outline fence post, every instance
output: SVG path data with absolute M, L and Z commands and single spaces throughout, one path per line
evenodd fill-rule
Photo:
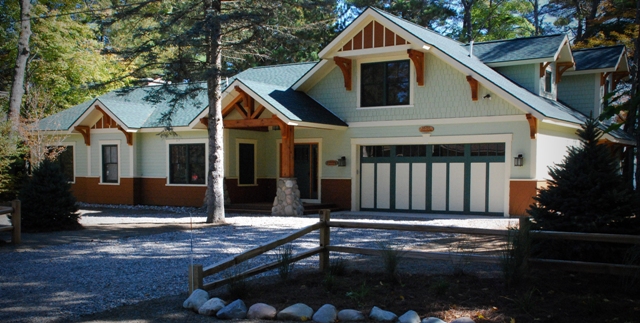
M 320 233 L 320 247 L 324 249 L 319 253 L 319 266 L 321 271 L 327 271 L 329 268 L 330 259 L 329 254 L 329 250 L 325 249 L 330 245 L 330 228 L 327 223 L 330 221 L 330 209 L 322 209 L 319 211 L 320 221 L 324 225 L 319 229 Z
M 529 266 L 528 262 L 530 255 L 530 245 L 531 247 L 530 234 L 531 224 L 530 217 L 519 217 L 519 222 L 518 241 L 519 239 L 518 247 L 521 248 L 522 263 L 521 266 L 522 273 L 528 272 Z
M 12 236 L 12 242 L 15 246 L 21 243 L 21 200 L 12 200 L 12 207 L 13 209 L 11 221 L 13 227 Z
M 203 285 L 203 266 L 199 264 L 194 264 L 189 266 L 189 295 L 191 295 L 195 289 L 202 289 Z

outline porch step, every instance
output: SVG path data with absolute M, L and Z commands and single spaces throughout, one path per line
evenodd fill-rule
M 225 211 L 229 213 L 256 214 L 264 214 L 266 215 L 271 214 L 272 203 L 241 203 L 239 204 L 232 204 L 225 206 Z M 304 203 L 304 214 L 318 214 L 320 209 L 329 209 L 332 211 L 337 211 L 342 210 L 334 204 L 330 203 Z

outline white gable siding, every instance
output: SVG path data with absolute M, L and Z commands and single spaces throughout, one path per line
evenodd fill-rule
M 425 85 L 421 87 L 417 86 L 415 79 L 411 80 L 415 95 L 413 107 L 367 109 L 357 109 L 357 95 L 358 91 L 356 78 L 357 64 L 353 63 L 353 91 L 345 91 L 343 75 L 338 68 L 334 68 L 326 77 L 315 85 L 308 93 L 312 97 L 348 123 L 355 122 L 420 119 L 432 119 L 470 117 L 516 115 L 524 113 L 481 86 L 478 91 L 479 101 L 471 101 L 471 91 L 465 75 L 459 72 L 443 61 L 431 55 L 425 55 Z M 485 100 L 481 98 L 487 94 L 491 94 L 492 100 Z
M 524 64 L 526 65 L 506 66 L 493 68 L 498 72 L 508 78 L 515 83 L 519 85 L 533 93 L 537 93 L 536 85 L 536 81 L 538 80 L 537 76 L 539 76 L 539 69 L 538 64 Z
M 591 112 L 595 118 L 601 113 L 600 102 L 600 82 L 598 74 L 585 74 L 581 75 L 564 75 L 558 85 L 558 99 L 564 103 L 588 116 Z

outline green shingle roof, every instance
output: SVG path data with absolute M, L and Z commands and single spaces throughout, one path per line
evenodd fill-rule
M 575 50 L 573 52 L 574 60 L 576 64 L 576 71 L 598 69 L 615 68 L 619 62 L 620 58 L 625 50 L 625 45 L 617 45 L 619 46 L 603 47 Z
M 555 56 L 566 37 L 563 33 L 556 35 L 552 35 L 535 37 L 519 38 L 513 39 L 474 43 L 473 50 L 473 55 L 486 64 L 515 61 L 541 59 L 549 58 Z M 470 45 L 466 43 L 463 47 L 469 50 Z

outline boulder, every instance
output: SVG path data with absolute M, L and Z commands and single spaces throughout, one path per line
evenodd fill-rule
M 207 291 L 201 289 L 197 289 L 192 292 L 192 294 L 184 301 L 183 306 L 183 308 L 188 309 L 190 309 L 196 312 L 198 312 L 199 309 L 203 304 L 209 300 L 209 295 Z
M 338 320 L 342 322 L 355 321 L 363 321 L 365 320 L 365 316 L 359 311 L 352 309 L 345 309 L 338 312 Z
M 476 323 L 469 317 L 462 317 L 450 322 L 451 323 Z
M 446 322 L 438 318 L 434 317 L 431 317 L 423 319 L 421 323 L 446 323 Z
M 274 319 L 276 315 L 276 311 L 275 307 L 262 303 L 256 303 L 251 306 L 248 311 L 247 316 L 248 319 L 265 319 L 270 320 Z
M 313 314 L 313 318 L 312 316 L 313 321 L 320 323 L 332 323 L 336 321 L 337 315 L 337 310 L 334 305 L 329 304 L 325 304 L 317 310 L 315 314 Z
M 246 318 L 247 314 L 247 308 L 242 300 L 239 299 L 232 302 L 221 309 L 217 312 L 216 317 L 220 319 L 242 319 Z
M 202 315 L 210 316 L 214 316 L 221 309 L 225 307 L 226 303 L 227 302 L 225 302 L 219 298 L 212 298 L 207 301 L 199 308 L 198 313 Z
M 397 315 L 389 311 L 386 311 L 374 306 L 371 311 L 369 317 L 374 320 L 376 321 L 385 322 L 395 322 L 398 317 L 397 316 Z
M 313 314 L 312 308 L 306 305 L 301 303 L 297 303 L 286 308 L 281 311 L 277 314 L 277 320 L 301 321 L 306 321 L 312 318 Z
M 415 311 L 411 310 L 409 310 L 409 311 L 399 317 L 398 320 L 399 323 L 421 323 L 419 315 Z

